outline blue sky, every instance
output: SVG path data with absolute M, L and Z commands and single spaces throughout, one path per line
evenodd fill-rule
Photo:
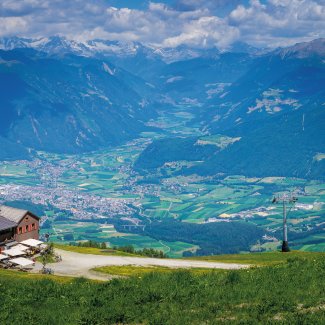
M 238 1 L 239 0 L 234 1 L 230 0 L 226 1 L 217 1 L 219 0 L 212 1 L 208 1 L 210 0 L 204 1 L 196 0 L 192 1 L 164 0 L 149 0 L 145 1 L 131 0 L 107 0 L 107 4 L 119 8 L 125 8 L 140 9 L 142 10 L 148 7 L 150 1 L 151 2 L 158 3 L 162 3 L 170 7 L 178 10 L 187 11 L 194 8 L 208 6 L 211 8 L 211 3 L 215 7 L 219 7 L 219 9 L 223 9 L 224 7 L 233 8 L 239 4 L 248 4 L 250 0 Z
M 149 1 L 150 0 L 145 1 L 131 0 L 107 0 L 107 3 L 112 6 L 119 8 L 125 8 L 140 9 L 144 9 L 148 7 Z M 161 1 L 157 0 L 153 0 L 150 2 L 163 3 L 167 5 L 172 6 L 175 4 L 175 0 L 165 0 Z
M 7 0 L 0 0 L 0 37 L 11 36 L 16 36 L 37 38 L 60 35 L 81 41 L 98 38 L 123 41 L 136 41 L 158 47 L 175 47 L 183 45 L 199 48 L 209 48 L 216 47 L 220 49 L 225 49 L 235 42 L 245 42 L 258 47 L 274 47 L 288 45 L 325 36 L 325 0 L 154 0 L 148 1 L 126 0 Z

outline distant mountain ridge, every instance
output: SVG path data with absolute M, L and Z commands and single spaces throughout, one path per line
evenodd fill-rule
M 11 50 L 19 48 L 30 48 L 50 54 L 72 54 L 86 56 L 103 56 L 108 57 L 112 56 L 127 57 L 133 57 L 141 54 L 149 58 L 160 59 L 168 63 L 192 59 L 200 57 L 214 57 L 221 53 L 217 48 L 204 49 L 194 48 L 183 45 L 173 48 L 169 47 L 163 48 L 137 42 L 112 41 L 100 39 L 96 39 L 85 41 L 78 41 L 59 36 L 52 36 L 33 39 L 29 38 L 15 37 L 8 37 L 0 38 L 0 49 L 5 50 Z M 257 54 L 264 53 L 266 49 L 259 49 L 242 42 L 237 42 L 232 45 L 227 52 Z
M 96 39 L 84 41 L 69 39 L 65 37 L 56 35 L 55 36 L 35 38 L 13 37 L 4 37 L 0 38 L 0 50 L 11 50 L 19 48 L 30 48 L 50 54 L 72 54 L 86 56 L 94 56 L 98 55 L 128 57 L 136 56 L 140 53 L 149 57 L 161 59 L 168 63 L 193 59 L 200 57 L 212 58 L 222 53 L 246 53 L 252 55 L 263 55 L 269 53 L 277 53 L 283 56 L 294 55 L 301 58 L 310 56 L 311 52 L 323 57 L 325 39 L 321 38 L 308 42 L 299 43 L 285 48 L 281 48 L 274 50 L 271 48 L 257 48 L 246 43 L 238 41 L 229 46 L 227 50 L 220 51 L 216 48 L 194 48 L 189 46 L 183 45 L 176 47 L 159 47 L 134 41 L 116 41 L 100 39 Z
M 305 58 L 313 56 L 324 57 L 325 55 L 325 38 L 320 38 L 309 42 L 298 43 L 292 46 L 283 49 L 279 49 L 277 52 L 282 58 L 285 57 Z
M 221 53 L 215 49 L 201 50 L 184 47 L 173 49 L 159 49 L 134 42 L 127 43 L 98 40 L 78 42 L 59 37 L 37 39 L 3 38 L 0 41 L 0 73 L 0 109 L 1 113 L 0 130 L 0 159 L 18 159 L 29 156 L 31 149 L 59 152 L 76 153 L 94 150 L 117 144 L 137 136 L 140 132 L 148 130 L 147 122 L 154 119 L 161 110 L 190 109 L 196 118 L 190 122 L 200 126 L 205 134 L 223 134 L 242 139 L 223 150 L 216 150 L 215 146 L 206 150 L 209 146 L 199 149 L 188 138 L 185 146 L 173 156 L 169 146 L 173 147 L 180 140 L 172 139 L 151 144 L 158 159 L 153 163 L 158 166 L 167 161 L 189 157 L 205 158 L 200 173 L 213 174 L 221 172 L 243 173 L 256 165 L 260 173 L 277 171 L 281 174 L 297 176 L 306 174 L 306 168 L 311 164 L 313 168 L 309 175 L 324 175 L 323 167 L 324 159 L 310 163 L 318 153 L 324 153 L 324 140 L 325 56 L 325 39 L 319 39 L 270 52 L 256 49 L 240 43 L 234 44 L 231 52 Z M 147 158 L 156 159 L 145 151 L 136 164 L 137 168 L 147 168 Z M 296 166 L 286 163 L 291 156 L 299 161 Z M 278 150 L 263 150 L 270 142 Z M 293 138 L 300 146 L 298 150 L 289 143 Z M 266 159 L 262 159 L 265 154 L 272 154 Z M 279 164 L 286 167 L 280 172 Z M 183 172 L 200 172 L 194 169 Z M 284 139 L 276 135 L 281 134 Z

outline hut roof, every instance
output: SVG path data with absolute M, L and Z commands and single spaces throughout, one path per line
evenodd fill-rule
M 27 210 L 15 208 L 4 205 L 0 205 L 0 217 L 4 218 L 13 222 L 17 225 L 27 213 L 38 219 L 40 218 Z
M 0 215 L 0 231 L 5 230 L 16 227 L 17 225 L 17 223 L 6 218 Z

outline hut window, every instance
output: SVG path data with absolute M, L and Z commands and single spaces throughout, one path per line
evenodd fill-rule
M 28 225 L 26 225 L 26 230 L 24 231 L 28 232 Z

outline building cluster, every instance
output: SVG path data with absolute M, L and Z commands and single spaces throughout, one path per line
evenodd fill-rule
M 15 242 L 21 242 L 30 239 L 39 240 L 39 222 L 40 218 L 32 213 L 26 210 L 18 209 L 3 205 L 0 205 L 0 253 L 9 245 Z
M 131 215 L 135 212 L 133 207 L 132 209 L 133 199 L 109 198 L 75 190 L 69 190 L 61 188 L 48 188 L 44 186 L 27 186 L 21 185 L 8 184 L 4 185 L 0 185 L 0 194 L 3 199 L 12 201 L 27 200 L 35 204 L 46 206 L 50 205 L 61 210 L 69 211 L 78 219 L 84 219 L 97 218 L 98 215 L 115 216 L 124 215 Z

